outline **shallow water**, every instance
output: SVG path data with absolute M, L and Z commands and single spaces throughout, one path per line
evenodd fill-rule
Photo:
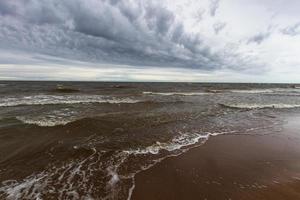
M 280 129 L 282 122 L 281 113 L 300 112 L 300 89 L 291 85 L 267 84 L 224 84 L 184 83 L 121 83 L 53 82 L 0 82 L 0 197 L 7 199 L 129 199 L 134 186 L 134 175 L 140 171 L 145 170 L 167 157 L 181 154 L 189 149 L 202 144 L 210 137 L 225 134 L 257 134 L 257 130 L 262 129 L 264 134 L 271 134 Z M 59 89 L 64 86 L 68 89 Z

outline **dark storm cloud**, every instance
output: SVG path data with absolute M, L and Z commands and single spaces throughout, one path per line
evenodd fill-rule
M 300 35 L 300 22 L 297 23 L 291 26 L 287 27 L 286 28 L 281 30 L 282 33 L 286 35 L 293 36 Z
M 13 2 L 4 1 L 0 1 L 0 15 L 12 15 L 16 14 L 16 12 L 17 8 L 15 3 Z
M 151 66 L 196 68 L 212 70 L 226 67 L 236 69 L 244 68 L 248 66 L 241 66 L 229 58 L 236 55 L 229 55 L 214 52 L 210 46 L 198 35 L 187 32 L 184 26 L 171 11 L 161 5 L 159 1 L 138 0 L 134 1 L 115 0 L 21 0 L 19 1 L 1 1 L 0 8 L 0 40 L 1 48 L 5 50 L 20 50 L 62 58 L 101 63 L 122 64 L 137 66 Z M 211 0 L 211 14 L 215 15 L 220 0 Z M 224 27 L 217 27 L 217 33 Z M 247 64 L 251 67 L 251 63 Z

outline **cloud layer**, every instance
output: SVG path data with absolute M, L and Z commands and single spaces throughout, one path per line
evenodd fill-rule
M 79 60 L 106 63 L 123 64 L 139 66 L 185 67 L 212 70 L 223 68 L 242 68 L 226 58 L 237 55 L 229 54 L 225 51 L 217 52 L 210 46 L 200 34 L 190 32 L 186 30 L 184 24 L 168 9 L 159 1 L 133 0 L 129 1 L 121 0 L 50 0 L 26 0 L 21 1 L 2 1 L 0 8 L 1 20 L 0 41 L 2 47 L 21 50 Z M 213 0 L 210 6 L 210 15 L 215 16 L 219 1 Z M 214 27 L 216 34 L 226 26 L 222 23 L 217 23 Z
M 137 0 L 21 0 L 17 1 L 0 1 L 0 65 L 18 65 L 23 64 L 43 66 L 48 66 L 54 64 L 78 66 L 80 62 L 89 63 L 94 67 L 106 65 L 111 68 L 115 65 L 126 65 L 136 69 L 169 68 L 200 70 L 213 72 L 230 70 L 236 73 L 262 74 L 272 70 L 271 55 L 263 53 L 274 44 L 267 43 L 277 37 L 296 37 L 300 34 L 299 29 L 299 21 L 295 21 L 289 24 L 285 24 L 279 21 L 284 18 L 278 14 L 278 9 L 281 5 L 279 0 L 267 2 L 261 6 L 256 0 L 239 5 L 232 0 L 225 1 L 217 0 L 204 0 L 200 2 L 185 0 L 181 1 Z M 252 9 L 253 19 L 247 16 L 247 8 L 240 18 L 232 15 L 237 11 L 248 7 Z M 262 6 L 271 10 L 267 12 L 260 11 Z M 257 21 L 255 16 L 261 17 Z M 256 20 L 258 23 L 252 24 Z

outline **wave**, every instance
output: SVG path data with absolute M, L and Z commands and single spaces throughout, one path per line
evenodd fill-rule
M 279 93 L 277 92 L 281 93 L 285 93 L 289 92 L 294 93 L 298 93 L 300 92 L 300 88 L 296 88 L 296 87 L 294 88 L 280 88 L 264 89 L 252 89 L 238 90 L 240 89 L 228 90 L 232 93 L 237 93 L 260 94 L 266 94 Z
M 243 103 L 239 104 L 220 104 L 220 105 L 231 108 L 244 109 L 256 109 L 273 108 L 277 109 L 292 108 L 299 108 L 300 106 L 300 104 L 284 104 L 280 103 L 276 104 L 250 104 Z
M 300 93 L 300 88 L 274 88 L 270 89 L 242 89 L 222 90 L 207 90 L 204 92 L 155 92 L 147 91 L 143 92 L 143 94 L 148 95 L 155 95 L 170 96 L 174 95 L 183 96 L 189 96 L 206 95 L 220 93 L 232 93 L 251 94 L 266 94 L 281 93 L 283 94 L 288 92 L 293 93 Z
M 153 92 L 145 91 L 147 92 L 143 92 L 143 94 L 148 95 L 154 95 L 169 96 L 177 95 L 180 96 L 192 96 L 203 95 L 207 95 L 211 93 L 205 92 Z
M 27 124 L 31 124 L 43 127 L 49 127 L 61 125 L 65 125 L 73 121 L 74 120 L 67 120 L 51 119 L 29 119 L 25 117 L 17 117 L 17 119 L 23 123 Z
M 72 104 L 93 103 L 107 103 L 111 104 L 130 103 L 136 103 L 140 102 L 139 100 L 127 98 L 121 98 L 109 97 L 98 95 L 34 95 L 32 96 L 12 97 L 4 98 L 0 100 L 0 107 L 7 107 L 25 105 L 42 105 L 63 104 Z
M 65 125 L 71 122 L 78 120 L 78 113 L 67 108 L 64 108 L 66 109 L 55 110 L 44 114 L 40 116 L 17 116 L 16 119 L 26 124 L 31 124 L 43 127 L 49 127 L 61 125 Z
M 227 133 L 228 132 L 222 132 L 218 133 L 208 133 L 204 135 L 202 134 L 194 133 L 190 133 L 182 134 L 174 138 L 169 142 L 165 143 L 157 142 L 154 144 L 145 148 L 141 148 L 123 151 L 129 154 L 139 155 L 140 154 L 158 154 L 163 150 L 169 151 L 170 152 L 182 149 L 183 148 L 198 143 L 201 139 L 206 140 L 211 136 L 215 136 Z
M 271 89 L 250 89 L 248 90 L 230 90 L 230 92 L 235 93 L 246 93 L 253 94 L 268 93 L 272 93 L 275 91 Z

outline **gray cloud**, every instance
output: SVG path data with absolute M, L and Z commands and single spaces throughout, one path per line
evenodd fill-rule
M 218 8 L 219 8 L 219 6 L 220 0 L 210 0 L 210 14 L 211 16 L 215 16 Z
M 183 25 L 170 10 L 161 6 L 160 2 L 141 0 L 132 1 L 118 0 L 22 0 L 18 1 L 0 1 L 0 47 L 5 50 L 18 50 L 30 53 L 37 53 L 61 58 L 100 63 L 123 64 L 137 66 L 150 66 L 196 68 L 208 70 L 220 69 L 225 67 L 239 70 L 255 64 L 248 62 L 243 67 L 233 59 L 244 59 L 238 55 L 224 52 L 220 53 L 213 50 L 200 35 L 188 33 Z M 213 0 L 209 11 L 214 16 L 219 4 L 219 0 Z M 217 33 L 223 29 L 225 25 L 215 27 Z
M 199 9 L 194 15 L 195 18 L 197 22 L 199 22 L 203 20 L 205 12 L 207 12 L 203 9 Z
M 215 34 L 219 34 L 219 32 L 223 30 L 226 26 L 227 24 L 223 22 L 218 22 L 214 24 L 213 27 Z
M 261 32 L 248 39 L 247 44 L 253 43 L 260 44 L 271 36 L 272 32 L 269 30 L 265 32 Z
M 300 22 L 297 23 L 291 26 L 287 27 L 286 28 L 281 30 L 281 34 L 282 33 L 286 35 L 293 36 L 300 35 Z

